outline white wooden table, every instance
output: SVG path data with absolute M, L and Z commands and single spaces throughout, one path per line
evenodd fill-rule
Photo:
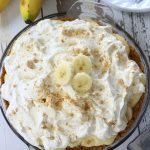
M 122 12 L 117 10 L 113 10 L 115 15 L 115 19 L 130 35 L 134 37 L 134 38 L 144 51 L 149 55 L 150 51 L 150 13 L 137 14 Z M 5 11 L 0 14 L 0 56 L 1 56 L 5 48 L 9 42 L 13 37 L 15 35 L 24 27 L 27 25 L 24 22 L 21 18 L 19 11 L 19 0 L 14 0 L 10 4 Z M 15 136 L 15 135 L 10 129 L 6 123 L 0 111 L 0 150 L 26 150 L 28 149 L 26 145 L 19 139 Z M 42 10 L 43 10 L 43 14 L 44 16 L 50 14 L 67 10 L 75 0 L 45 0 L 44 3 Z M 128 139 L 119 147 L 115 150 L 126 150 L 127 148 L 126 149 L 127 144 L 147 128 L 150 124 L 150 105 L 149 105 L 146 113 L 141 122 L 139 126 L 131 136 L 129 139 Z M 38 17 L 39 19 L 42 15 L 42 12 Z M 99 2 L 101 1 L 99 0 L 94 0 Z

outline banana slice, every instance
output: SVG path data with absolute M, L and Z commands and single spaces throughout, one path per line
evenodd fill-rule
M 87 147 L 97 146 L 104 145 L 109 145 L 113 143 L 116 136 L 114 136 L 108 139 L 104 140 L 98 139 L 96 136 L 92 136 L 90 137 L 85 138 L 81 141 L 81 145 Z
M 128 106 L 127 109 L 126 113 L 126 117 L 128 121 L 132 119 L 132 108 Z
M 92 81 L 91 77 L 87 74 L 83 72 L 81 73 L 77 73 L 74 77 L 72 83 L 73 88 L 77 91 L 83 93 L 87 92 L 91 87 L 92 85 Z
M 70 66 L 68 66 L 70 65 L 66 63 L 62 63 L 59 65 L 58 66 L 55 71 L 54 74 L 56 82 L 57 83 L 61 85 L 67 85 L 65 84 L 69 83 L 70 80 L 72 76 L 72 71 Z
M 104 143 L 105 145 L 109 145 L 113 143 L 116 137 L 117 136 L 114 136 L 104 141 Z
M 129 55 L 130 49 L 128 43 L 124 38 L 125 37 L 123 37 L 118 34 L 114 34 L 114 35 L 117 39 L 117 40 L 121 41 L 124 46 L 125 46 L 128 53 Z
M 75 141 L 70 143 L 69 146 L 69 147 L 73 148 L 79 146 L 81 142 L 81 139 Z
M 82 140 L 81 145 L 87 147 L 91 147 L 95 146 L 104 145 L 102 144 L 104 143 L 99 140 L 97 140 L 99 139 L 94 136 L 89 136 L 91 137 L 87 137 Z
M 131 108 L 135 107 L 135 105 L 139 102 L 140 98 L 142 95 L 142 93 L 138 93 L 131 96 L 133 97 L 129 100 L 128 104 Z
M 76 73 L 81 72 L 83 72 L 90 73 L 92 69 L 92 65 L 91 61 L 88 56 L 86 56 L 82 54 L 81 54 L 77 56 L 76 56 L 73 62 L 74 68 Z

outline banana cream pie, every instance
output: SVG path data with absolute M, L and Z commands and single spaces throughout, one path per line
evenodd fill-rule
M 40 22 L 23 33 L 14 43 L 9 54 L 4 61 L 4 70 L 5 68 L 4 82 L 1 87 L 2 98 L 9 104 L 6 111 L 8 118 L 16 130 L 28 141 L 33 145 L 46 150 L 53 150 L 78 147 L 78 146 L 89 147 L 108 145 L 113 143 L 117 135 L 126 128 L 128 123 L 132 118 L 132 110 L 138 102 L 145 91 L 145 75 L 135 61 L 129 58 L 130 48 L 126 40 L 121 36 L 114 33 L 110 25 L 102 26 L 95 22 L 76 19 L 71 21 L 51 20 L 47 19 Z

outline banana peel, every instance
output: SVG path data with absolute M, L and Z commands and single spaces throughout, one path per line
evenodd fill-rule
M 10 2 L 12 0 L 0 0 L 0 12 L 2 12 Z
M 24 21 L 28 24 L 32 23 L 36 18 L 38 15 L 42 7 L 43 1 L 44 0 L 20 0 L 20 9 L 21 15 Z

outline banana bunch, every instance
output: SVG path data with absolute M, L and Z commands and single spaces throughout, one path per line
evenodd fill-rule
M 40 11 L 40 10 L 42 7 L 43 0 L 20 0 L 20 10 L 22 17 L 26 23 L 30 23 L 34 21 L 38 15 Z M 11 0 L 0 0 L 0 12 L 4 10 Z
M 62 63 L 56 67 L 54 74 L 55 80 L 57 84 L 62 85 L 67 85 L 70 81 L 72 85 L 72 86 L 77 92 L 84 93 L 88 91 L 91 88 L 92 84 L 92 79 L 89 74 L 92 70 L 92 64 L 90 58 L 87 56 L 83 55 L 79 54 L 81 55 L 76 56 L 73 61 L 73 65 L 69 65 L 68 63 Z
M 28 24 L 34 21 L 38 15 L 42 7 L 43 0 L 20 0 L 20 10 L 23 20 Z
M 8 4 L 9 4 L 10 0 L 0 0 L 0 12 L 1 12 L 5 9 Z

